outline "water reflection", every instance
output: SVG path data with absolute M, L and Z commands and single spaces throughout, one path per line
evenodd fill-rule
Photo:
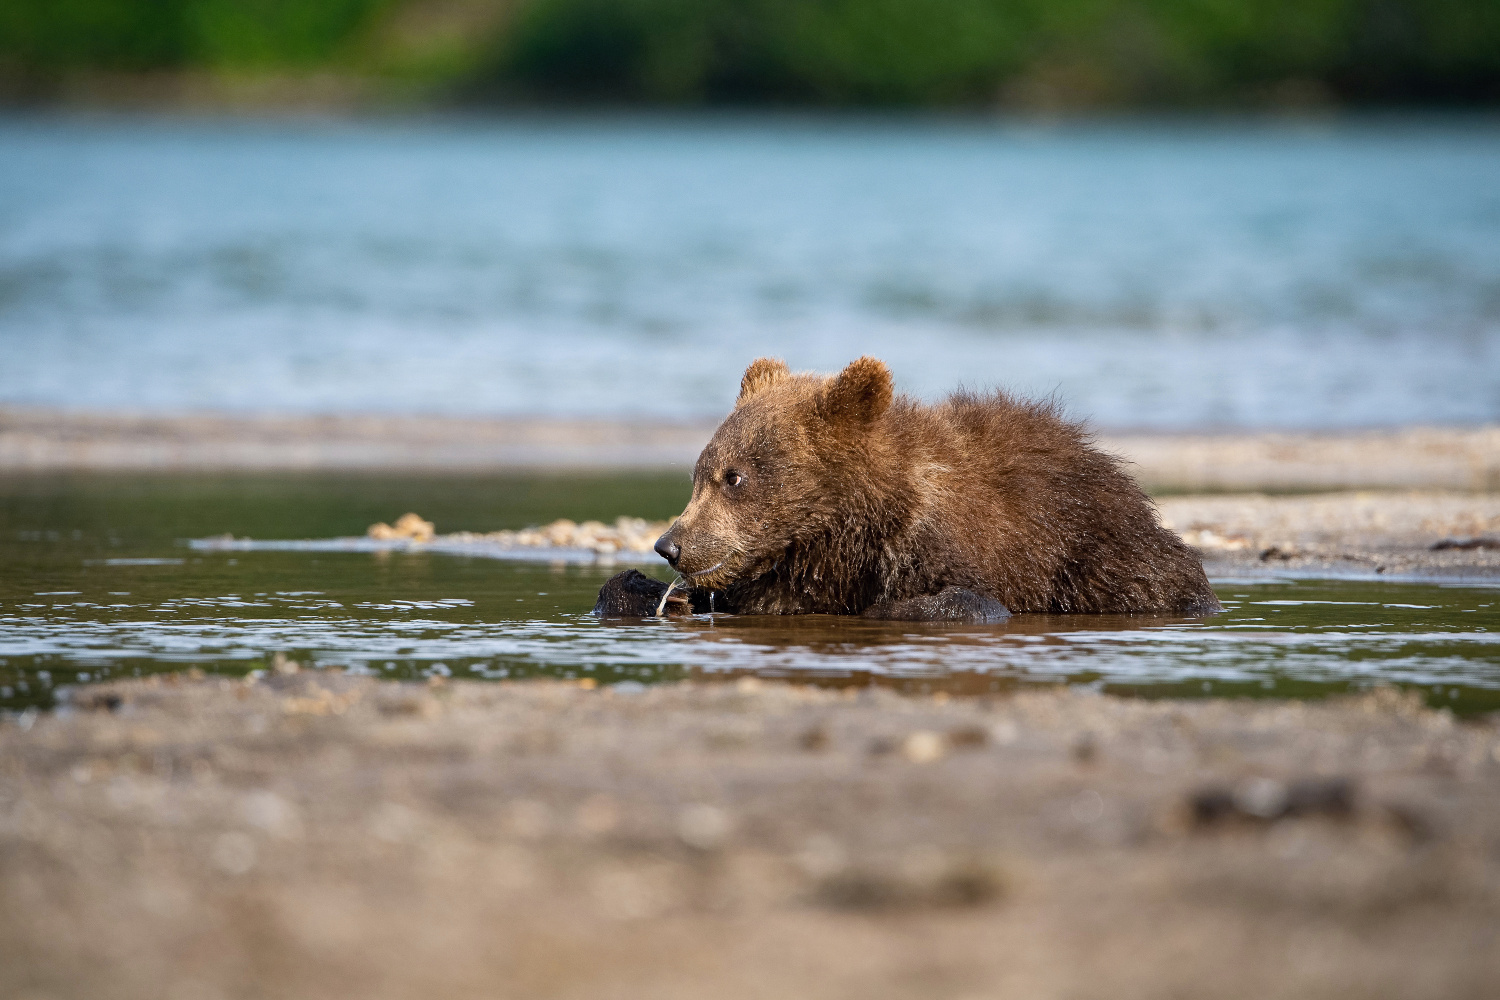
M 1271 693 L 1349 689 L 1379 682 L 1436 688 L 1443 701 L 1470 710 L 1500 704 L 1500 596 L 1494 590 L 1385 583 L 1278 581 L 1221 588 L 1227 611 L 1206 620 L 1160 616 L 1017 616 L 1000 625 L 881 622 L 831 616 L 754 617 L 717 614 L 689 618 L 601 621 L 586 612 L 608 571 L 416 556 L 393 595 L 390 570 L 365 554 L 310 559 L 295 553 L 257 553 L 237 559 L 194 558 L 178 566 L 130 564 L 76 575 L 74 588 L 3 601 L 0 617 L 0 705 L 11 707 L 46 699 L 56 685 L 193 666 L 232 673 L 263 669 L 278 651 L 310 665 L 397 677 L 462 676 L 497 679 L 540 675 L 644 682 L 678 676 L 757 676 L 985 691 L 1016 683 L 1088 683 L 1115 689 Z M 251 590 L 258 581 L 295 579 L 302 590 Z M 252 586 L 202 592 L 227 576 Z M 157 596 L 161 589 L 199 591 Z

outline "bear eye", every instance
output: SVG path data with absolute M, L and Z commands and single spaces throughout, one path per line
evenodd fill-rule
M 725 473 L 724 480 L 726 484 L 731 487 L 737 487 L 743 483 L 744 478 L 739 472 L 731 470 Z

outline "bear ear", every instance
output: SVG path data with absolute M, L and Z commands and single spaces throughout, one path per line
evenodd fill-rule
M 759 358 L 750 364 L 743 376 L 739 395 L 736 402 L 737 406 L 756 393 L 789 376 L 790 372 L 787 365 L 781 359 Z
M 849 364 L 841 373 L 830 380 L 820 393 L 817 405 L 819 414 L 830 423 L 862 427 L 880 417 L 890 405 L 893 395 L 892 377 L 886 365 L 876 358 L 864 356 Z

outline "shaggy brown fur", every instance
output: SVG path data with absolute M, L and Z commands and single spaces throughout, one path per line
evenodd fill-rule
M 791 373 L 781 361 L 758 359 L 746 370 L 736 406 L 696 461 L 691 502 L 657 545 L 698 594 L 713 590 L 719 609 L 756 614 L 836 613 L 904 617 L 890 607 L 956 587 L 999 601 L 1012 612 L 1212 612 L 1220 608 L 1194 553 L 1158 520 L 1152 503 L 1112 457 L 1094 448 L 1083 426 L 1061 419 L 1056 403 L 1020 401 L 1002 392 L 958 392 L 933 407 L 893 394 L 891 375 L 881 361 L 864 356 L 833 377 Z

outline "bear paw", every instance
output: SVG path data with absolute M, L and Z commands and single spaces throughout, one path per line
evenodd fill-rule
M 996 600 L 957 586 L 948 586 L 935 595 L 927 595 L 896 601 L 886 601 L 872 606 L 863 612 L 863 617 L 884 620 L 915 621 L 945 621 L 987 624 L 1002 622 L 1012 616 L 1007 608 Z
M 654 617 L 669 585 L 630 568 L 610 578 L 601 588 L 593 613 L 602 616 Z M 676 589 L 667 600 L 662 614 L 686 614 L 692 611 L 687 592 Z

